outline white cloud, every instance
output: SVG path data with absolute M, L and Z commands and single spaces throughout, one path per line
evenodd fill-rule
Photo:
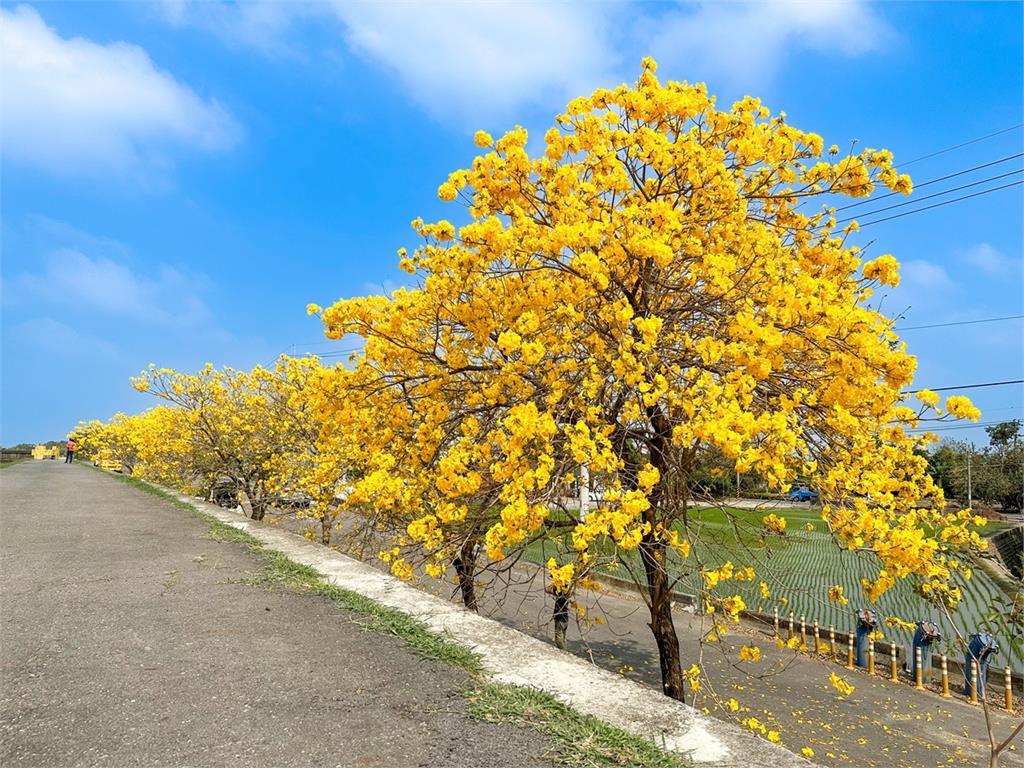
M 902 263 L 900 271 L 902 282 L 911 287 L 921 288 L 935 291 L 953 289 L 955 285 L 944 267 L 925 260 L 909 260 Z
M 12 330 L 12 338 L 16 339 L 18 344 L 34 348 L 58 359 L 93 360 L 99 358 L 109 359 L 118 357 L 118 348 L 108 340 L 84 333 L 65 323 L 48 317 L 30 319 L 17 324 Z
M 510 117 L 513 110 L 524 105 L 559 103 L 595 87 L 618 83 L 614 66 L 622 60 L 611 34 L 623 3 L 615 1 L 589 5 L 582 0 L 554 3 L 532 0 L 510 3 L 444 1 L 440 2 L 368 2 L 364 0 L 330 0 L 316 4 L 268 2 L 227 3 L 196 0 L 162 0 L 159 15 L 174 27 L 189 25 L 211 32 L 231 46 L 247 45 L 266 54 L 309 55 L 288 39 L 300 22 L 334 23 L 349 52 L 391 71 L 407 88 L 412 98 L 433 115 L 477 122 Z
M 154 65 L 144 49 L 121 41 L 102 45 L 80 37 L 63 38 L 29 6 L 19 6 L 12 11 L 0 8 L 0 67 L 3 77 L 3 152 L 9 158 L 59 174 L 74 175 L 128 176 L 168 164 L 175 147 L 211 152 L 228 149 L 238 140 L 239 128 L 227 111 L 215 102 L 202 99 L 194 91 Z
M 21 237 L 36 245 L 30 252 L 22 251 L 21 255 L 31 257 L 37 253 L 44 255 L 57 246 L 92 253 L 102 253 L 109 258 L 128 260 L 132 255 L 131 249 L 124 243 L 113 238 L 96 234 L 79 228 L 65 221 L 55 219 L 36 213 L 24 215 L 21 222 L 5 222 L 11 226 L 10 233 Z
M 347 42 L 353 51 L 392 70 L 406 84 L 413 98 L 435 114 L 455 113 L 480 118 L 488 112 L 501 114 L 518 105 L 564 99 L 602 84 L 615 84 L 610 70 L 620 59 L 610 41 L 607 15 L 616 7 L 602 4 L 522 2 L 512 3 L 365 3 L 340 1 L 332 6 L 345 25 Z
M 865 0 L 763 0 L 759 2 L 683 2 L 641 5 L 615 0 L 597 3 L 574 0 L 554 3 L 528 0 L 512 3 L 482 2 L 368 2 L 364 0 L 332 0 L 317 4 L 260 2 L 216 3 L 193 0 L 163 0 L 161 16 L 174 26 L 190 25 L 212 32 L 233 46 L 246 45 L 267 53 L 295 52 L 300 47 L 288 41 L 301 22 L 322 24 L 333 21 L 351 53 L 391 71 L 406 87 L 411 97 L 433 115 L 479 126 L 498 120 L 507 121 L 524 107 L 540 107 L 549 112 L 562 108 L 567 98 L 636 78 L 642 56 L 655 55 L 666 78 L 708 81 L 714 93 L 723 87 L 750 88 L 763 86 L 787 59 L 809 49 L 842 56 L 862 55 L 887 44 L 893 33 Z
M 641 18 L 637 24 L 638 39 L 673 77 L 709 80 L 712 92 L 724 84 L 735 88 L 748 89 L 761 86 L 772 78 L 786 58 L 802 50 L 819 50 L 849 56 L 861 55 L 882 46 L 892 34 L 888 27 L 863 0 L 764 0 L 760 2 L 710 2 L 677 4 L 661 15 Z
M 162 0 L 152 6 L 158 16 L 173 27 L 193 26 L 211 33 L 233 46 L 254 48 L 262 53 L 274 55 L 300 53 L 287 41 L 287 34 L 298 19 L 322 15 L 324 9 L 316 5 L 296 2 L 268 1 L 253 1 L 240 3 L 214 2 L 207 0 Z
M 979 243 L 958 254 L 959 259 L 964 263 L 979 270 L 989 276 L 1006 275 L 1015 272 L 1019 274 L 1021 266 L 1020 260 L 1010 258 L 988 243 Z
M 211 318 L 210 310 L 196 292 L 195 280 L 170 267 L 161 266 L 153 276 L 137 274 L 123 264 L 102 257 L 93 259 L 76 250 L 64 249 L 50 253 L 43 273 L 34 275 L 24 275 L 15 282 L 16 289 L 32 299 L 61 307 L 72 317 L 98 313 L 144 324 L 180 327 L 194 327 L 208 322 Z

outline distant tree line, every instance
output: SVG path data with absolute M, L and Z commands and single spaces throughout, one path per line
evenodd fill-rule
M 9 451 L 21 451 L 25 450 L 30 451 L 37 445 L 42 445 L 47 448 L 56 447 L 64 447 L 66 441 L 60 440 L 53 440 L 40 443 L 21 443 L 11 446 L 3 446 L 0 450 Z
M 929 471 L 936 483 L 941 486 L 947 498 L 966 502 L 970 496 L 971 501 L 1001 506 L 1005 510 L 1021 511 L 1024 492 L 1024 441 L 1022 437 L 1022 420 L 1016 419 L 985 427 L 990 443 L 983 448 L 963 440 L 944 440 L 929 453 Z

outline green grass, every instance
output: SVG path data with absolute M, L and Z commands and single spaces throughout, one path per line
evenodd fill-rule
M 206 538 L 216 541 L 233 542 L 247 545 L 253 552 L 263 553 L 263 545 L 254 537 L 245 531 L 223 522 L 211 516 L 198 511 L 194 507 L 188 506 L 193 516 L 208 523 L 208 529 L 206 533 Z
M 463 669 L 474 683 L 464 694 L 469 706 L 469 714 L 478 720 L 531 728 L 550 737 L 555 742 L 557 755 L 551 756 L 558 764 L 583 768 L 608 768 L 634 766 L 638 768 L 682 768 L 691 764 L 682 757 L 658 748 L 655 744 L 575 711 L 540 691 L 485 680 L 480 657 L 472 651 L 430 632 L 422 623 L 403 613 L 357 593 L 330 584 L 313 568 L 293 561 L 281 553 L 265 548 L 256 538 L 201 511 L 164 490 L 134 477 L 114 474 L 117 479 L 169 503 L 208 524 L 206 536 L 212 540 L 243 545 L 264 561 L 263 569 L 241 582 L 266 589 L 282 588 L 323 598 L 359 617 L 359 624 L 367 630 L 397 637 L 417 655 Z
M 261 554 L 265 561 L 264 569 L 244 582 L 249 584 L 266 588 L 285 588 L 326 598 L 337 606 L 362 616 L 361 626 L 369 630 L 398 637 L 412 650 L 422 657 L 451 664 L 475 675 L 483 672 L 479 655 L 428 631 L 424 625 L 400 611 L 385 606 L 357 593 L 329 584 L 313 568 L 294 562 L 279 552 L 263 549 Z
M 0 469 L 6 468 L 12 466 L 32 460 L 31 457 L 24 457 L 16 459 L 10 461 L 0 462 Z
M 689 764 L 683 757 L 660 749 L 650 741 L 626 733 L 589 716 L 582 715 L 542 691 L 503 684 L 488 683 L 466 693 L 471 715 L 483 721 L 528 726 L 553 738 L 559 746 L 557 761 L 560 765 L 593 768 L 608 768 L 626 766 L 649 768 L 680 768 Z

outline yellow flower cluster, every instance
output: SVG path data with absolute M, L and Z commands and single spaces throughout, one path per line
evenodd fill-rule
M 828 599 L 841 605 L 847 605 L 849 601 L 845 596 L 843 586 L 839 585 L 834 585 L 828 589 Z
M 835 672 L 831 672 L 829 678 L 830 684 L 838 691 L 842 694 L 848 696 L 855 690 L 854 686 L 838 676 Z
M 760 648 L 756 646 L 744 646 L 739 649 L 739 657 L 741 661 L 745 661 L 756 662 L 760 660 L 762 655 Z
M 897 628 L 909 632 L 914 632 L 917 626 L 912 622 L 906 621 L 896 616 L 888 616 L 885 620 L 886 625 L 892 628 Z
M 568 563 L 562 566 L 558 566 L 557 562 L 553 557 L 547 562 L 547 566 L 552 586 L 557 592 L 564 593 L 569 592 L 573 579 L 575 568 L 574 563 Z

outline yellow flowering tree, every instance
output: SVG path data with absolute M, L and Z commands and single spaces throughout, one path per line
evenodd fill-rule
M 500 496 L 513 471 L 495 476 L 479 442 L 498 427 L 498 408 L 474 407 L 468 411 L 450 404 L 479 402 L 478 390 L 487 380 L 470 370 L 450 375 L 446 365 L 424 352 L 420 326 L 408 320 L 416 313 L 431 313 L 430 309 L 418 303 L 421 295 L 396 295 L 394 304 L 373 298 L 352 303 L 355 310 L 389 325 L 388 339 L 373 337 L 367 342 L 377 363 L 324 371 L 307 390 L 313 419 L 320 429 L 317 449 L 329 462 L 325 470 L 343 467 L 348 481 L 344 484 L 345 506 L 360 513 L 351 521 L 368 542 L 383 542 L 381 554 L 398 576 L 411 576 L 414 562 L 421 562 L 429 575 L 440 577 L 450 566 L 465 606 L 477 609 L 476 579 L 480 562 L 478 555 L 485 532 L 501 518 Z
M 572 562 L 552 563 L 552 577 L 575 582 L 610 548 L 620 556 L 637 553 L 666 694 L 682 700 L 685 680 L 670 606 L 674 578 L 668 553 L 704 575 L 705 606 L 735 619 L 744 606 L 738 595 L 714 596 L 720 582 L 756 576 L 750 567 L 709 568 L 690 505 L 692 476 L 705 456 L 723 457 L 733 471 L 756 473 L 781 492 L 797 477 L 812 477 L 823 498 L 822 516 L 842 546 L 877 554 L 881 572 L 864 586 L 871 599 L 905 576 L 920 578 L 926 592 L 948 598 L 954 548 L 977 541 L 968 516 L 948 518 L 909 428 L 939 404 L 924 397 L 918 410 L 903 402 L 916 366 L 887 318 L 871 306 L 874 290 L 898 284 L 898 263 L 888 254 L 867 262 L 850 239 L 857 225 L 839 228 L 830 204 L 836 195 L 864 198 L 879 186 L 906 194 L 912 182 L 895 171 L 890 152 L 870 149 L 843 157 L 750 97 L 720 111 L 702 85 L 657 81 L 654 62 L 646 59 L 638 82 L 573 100 L 546 135 L 543 155 L 529 157 L 526 131 L 518 127 L 497 140 L 478 132 L 476 141 L 486 152 L 439 187 L 440 198 L 467 204 L 467 224 L 412 222 L 424 243 L 412 254 L 400 253 L 400 266 L 419 278 L 416 289 L 341 301 L 321 312 L 328 338 L 358 333 L 366 342 L 351 369 L 332 374 L 351 396 L 324 398 L 319 407 L 350 430 L 351 464 L 361 468 L 348 500 L 390 520 L 402 547 L 424 551 L 435 571 L 480 539 L 491 561 L 500 563 L 534 539 L 570 531 Z M 580 521 L 553 512 L 580 467 L 586 467 L 603 501 Z M 945 409 L 954 417 L 978 418 L 970 402 L 950 398 Z M 398 556 L 394 571 L 407 576 L 411 566 Z M 779 534 L 785 522 L 777 517 L 766 524 Z
M 107 422 L 98 421 L 80 422 L 75 431 L 79 438 L 83 455 L 92 458 L 98 456 L 101 451 L 109 451 L 111 458 L 121 463 L 124 472 L 176 487 L 189 486 L 188 480 L 203 476 L 205 472 L 201 458 L 191 451 L 191 426 L 187 413 L 165 405 L 156 407 L 135 415 L 116 414 Z
M 105 449 L 111 450 L 115 457 L 128 467 L 130 472 L 130 464 L 125 463 L 127 451 L 123 449 L 131 444 L 121 446 L 122 441 L 116 437 L 115 424 L 120 420 L 130 420 L 124 414 L 118 413 L 108 422 L 102 422 L 98 420 L 80 421 L 73 431 L 78 443 L 77 452 L 82 459 L 95 459 Z
M 295 437 L 289 403 L 292 391 L 287 375 L 258 366 L 249 372 L 226 368 L 220 371 L 209 364 L 194 375 L 152 365 L 132 382 L 137 391 L 150 393 L 174 407 L 169 409 L 187 423 L 180 431 L 187 443 L 173 446 L 170 450 L 154 449 L 155 458 L 170 455 L 189 458 L 186 467 L 178 470 L 175 485 L 179 487 L 207 486 L 218 479 L 227 479 L 245 494 L 251 519 L 262 520 L 280 486 L 275 477 L 275 469 L 280 469 L 280 458 L 290 450 Z
M 334 381 L 319 382 L 323 371 L 316 357 L 292 358 L 282 357 L 275 368 L 279 382 L 275 396 L 275 409 L 280 425 L 280 449 L 270 460 L 268 487 L 273 494 L 283 496 L 302 493 L 310 506 L 297 509 L 297 516 L 312 519 L 319 527 L 319 540 L 325 545 L 331 545 L 333 531 L 339 524 L 339 517 L 346 487 L 347 470 L 345 445 L 346 435 L 335 421 L 322 421 L 314 408 L 331 390 Z M 311 537 L 315 535 L 310 529 L 306 535 Z

